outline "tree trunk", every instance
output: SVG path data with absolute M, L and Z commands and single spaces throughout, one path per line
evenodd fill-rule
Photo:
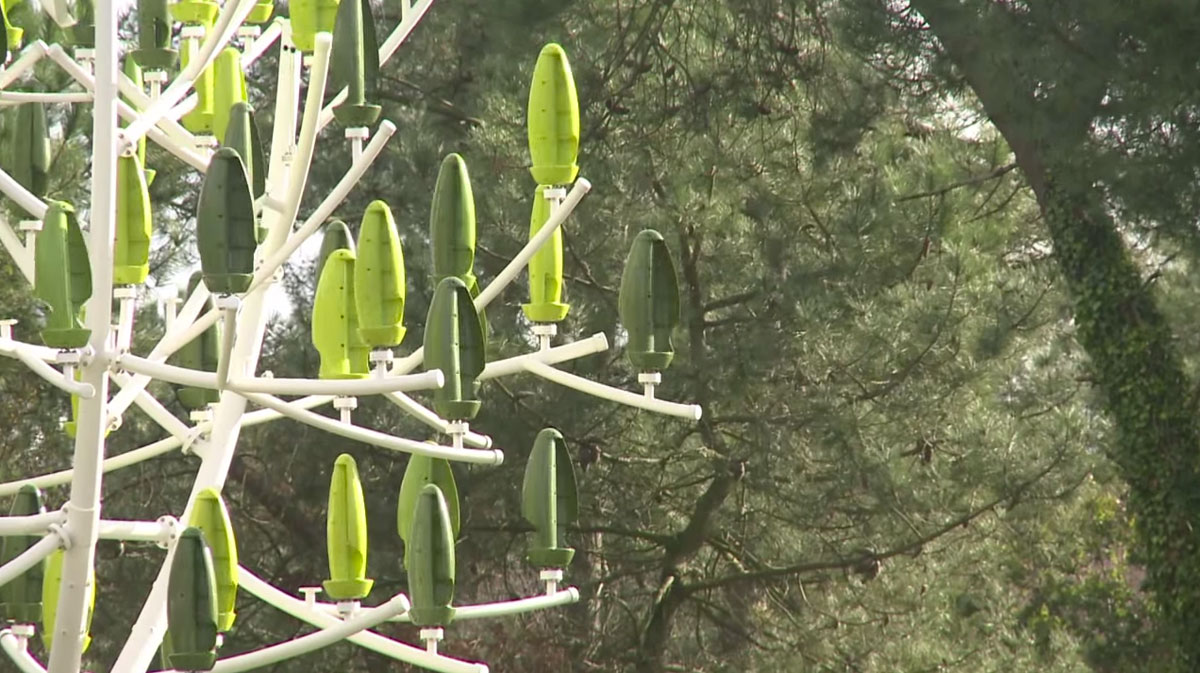
M 976 94 L 993 123 L 1004 136 L 1035 195 L 1053 243 L 1055 259 L 1072 296 L 1078 341 L 1087 353 L 1117 433 L 1111 457 L 1130 488 L 1129 507 L 1136 521 L 1150 590 L 1161 610 L 1162 625 L 1175 642 L 1178 671 L 1200 670 L 1200 562 L 1196 540 L 1200 522 L 1200 430 L 1185 402 L 1190 386 L 1168 324 L 1130 255 L 1082 158 L 1094 109 L 1106 89 L 1097 85 L 1078 101 L 1076 118 L 1067 125 L 1054 114 L 1061 106 L 1038 105 L 1031 92 L 1019 90 L 1021 62 L 1000 63 L 987 43 L 976 14 L 960 3 L 943 0 L 913 0 L 912 4 L 926 20 L 946 52 Z M 1047 76 L 1048 81 L 1069 79 L 1068 72 Z

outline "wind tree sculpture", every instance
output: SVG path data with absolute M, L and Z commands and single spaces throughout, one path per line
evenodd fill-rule
M 418 667 L 450 673 L 482 672 L 488 667 L 438 653 L 444 630 L 458 620 L 504 616 L 572 603 L 579 592 L 559 586 L 574 552 L 564 542 L 579 509 L 574 470 L 561 433 L 542 429 L 530 453 L 522 488 L 522 513 L 535 529 L 527 556 L 545 585 L 544 595 L 484 605 L 454 604 L 458 496 L 450 461 L 498 465 L 505 455 L 469 424 L 479 411 L 478 387 L 489 379 L 526 372 L 613 402 L 694 420 L 700 408 L 657 399 L 653 393 L 672 357 L 671 335 L 681 312 L 675 273 L 662 237 L 651 230 L 637 235 L 621 281 L 619 308 L 631 361 L 641 372 L 642 394 L 616 389 L 558 370 L 554 365 L 608 348 L 604 335 L 554 346 L 555 325 L 565 318 L 561 227 L 591 187 L 578 173 L 579 108 L 568 60 L 559 45 L 547 45 L 538 57 L 529 96 L 528 123 L 534 192 L 529 242 L 505 269 L 484 286 L 473 272 L 476 226 L 472 188 L 464 159 L 452 153 L 440 165 L 430 219 L 435 289 L 421 346 L 402 358 L 392 353 L 403 341 L 406 278 L 397 226 L 385 201 L 367 207 L 356 242 L 345 223 L 329 219 L 396 131 L 369 100 L 380 65 L 392 58 L 433 2 L 400 0 L 400 25 L 379 45 L 367 0 L 291 0 L 290 18 L 275 17 L 271 0 L 138 0 L 138 37 L 118 69 L 117 2 L 40 0 L 41 8 L 72 40 L 71 46 L 23 40 L 22 28 L 10 22 L 12 0 L 0 0 L 0 104 L 10 119 L 0 191 L 30 217 L 13 226 L 0 212 L 0 241 L 47 308 L 39 345 L 14 340 L 11 320 L 0 322 L 0 354 L 17 359 L 72 399 L 73 469 L 0 484 L 0 494 L 13 497 L 9 516 L 0 518 L 0 614 L 7 622 L 0 645 L 23 673 L 47 671 L 28 648 L 39 630 L 51 673 L 77 673 L 88 642 L 98 539 L 156 543 L 166 550 L 159 574 L 110 672 L 144 673 L 160 652 L 164 670 L 243 672 L 345 640 Z M 409 590 L 368 609 L 359 602 L 369 595 L 364 498 L 354 459 L 342 454 L 333 467 L 327 518 L 329 576 L 321 585 L 330 602 L 288 595 L 239 564 L 236 541 L 221 491 L 242 428 L 286 417 L 359 442 L 408 454 L 397 515 Z M 130 353 L 135 307 L 147 276 L 154 210 L 146 188 L 155 173 L 144 164 L 147 138 L 204 175 L 195 221 L 201 268 L 193 277 L 181 309 L 167 303 L 165 333 L 145 358 Z M 264 297 L 298 247 L 323 228 L 311 337 L 321 359 L 317 378 L 283 379 L 256 374 L 265 327 Z M 133 521 L 102 519 L 100 497 L 103 475 L 181 448 L 201 458 L 183 514 Z M 93 105 L 92 174 L 87 223 L 70 203 L 46 200 L 50 150 L 45 105 Z M 239 589 L 318 628 L 312 633 L 235 656 L 220 657 L 221 636 L 233 627 Z M 527 267 L 530 296 L 522 309 L 540 346 L 532 352 L 488 363 L 483 309 Z M 297 219 L 318 134 L 335 119 L 352 145 L 352 165 L 311 214 Z M 381 395 L 451 441 L 446 445 L 399 437 L 353 424 L 357 395 Z M 269 156 L 249 105 L 243 71 L 277 43 L 279 61 Z M 106 459 L 105 442 L 132 403 L 163 428 L 163 439 Z M 39 94 L 32 67 L 45 58 L 60 66 L 83 90 Z M 419 625 L 424 647 L 406 644 L 369 630 L 389 619 Z M 180 420 L 146 388 L 152 378 L 174 384 L 191 417 Z M 59 510 L 48 510 L 40 489 L 70 483 L 70 498 Z M 312 410 L 332 402 L 337 419 Z M 305 70 L 309 87 L 302 108 L 299 95 Z M 431 390 L 429 406 L 409 395 Z

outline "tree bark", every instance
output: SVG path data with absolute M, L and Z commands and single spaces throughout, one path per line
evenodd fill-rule
M 913 0 L 912 6 L 919 11 L 1010 147 L 1036 198 L 1054 246 L 1054 256 L 1073 300 L 1077 339 L 1087 353 L 1117 433 L 1111 456 L 1130 488 L 1129 507 L 1136 520 L 1150 589 L 1161 611 L 1161 625 L 1175 642 L 1178 671 L 1194 671 L 1200 667 L 1200 558 L 1196 535 L 1200 530 L 1200 428 L 1184 402 L 1190 386 L 1167 321 L 1129 253 L 1085 160 L 1090 124 L 1106 88 L 1081 78 L 1075 119 L 1065 120 L 1053 116 L 1063 106 L 1039 104 L 1030 91 L 1020 91 L 1021 69 L 1033 66 L 1019 61 L 998 62 L 995 56 L 1002 48 L 990 49 L 986 30 L 975 11 L 958 2 L 943 0 Z M 1060 73 L 1047 73 L 1040 79 L 1068 86 L 1072 68 Z

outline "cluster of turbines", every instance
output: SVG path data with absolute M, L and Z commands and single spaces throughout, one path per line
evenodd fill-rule
M 622 276 L 619 305 L 627 355 L 639 373 L 640 394 L 589 381 L 553 366 L 609 347 L 603 334 L 555 347 L 556 325 L 564 319 L 562 225 L 591 186 L 578 175 L 579 103 L 564 49 L 549 43 L 539 54 L 529 91 L 528 136 L 534 189 L 529 243 L 486 287 L 473 273 L 476 232 L 474 197 L 465 159 L 452 153 L 440 164 L 430 215 L 434 291 L 420 347 L 401 357 L 393 352 L 403 343 L 406 278 L 399 229 L 385 200 L 367 206 L 355 239 L 346 223 L 330 218 L 396 130 L 370 99 L 380 70 L 434 2 L 401 0 L 400 25 L 380 44 L 368 0 L 290 0 L 290 17 L 275 17 L 271 0 L 138 0 L 138 48 L 126 50 L 124 74 L 117 72 L 116 9 L 86 2 L 40 1 L 73 49 L 24 39 L 10 0 L 0 0 L 0 100 L 8 134 L 0 162 L 0 192 L 33 217 L 19 223 L 24 242 L 0 213 L 0 240 L 46 307 L 40 345 L 14 339 L 11 321 L 0 321 L 0 354 L 15 358 L 72 398 L 72 417 L 64 428 L 76 441 L 74 469 L 0 484 L 0 494 L 15 495 L 9 515 L 0 519 L 0 617 L 12 624 L 0 633 L 0 644 L 24 673 L 46 671 L 27 648 L 38 622 L 53 673 L 79 671 L 95 596 L 94 547 L 98 538 L 155 542 L 168 550 L 161 570 L 113 673 L 143 673 L 158 648 L 164 670 L 236 672 L 274 663 L 345 639 L 431 670 L 486 672 L 486 666 L 443 656 L 437 647 L 451 621 L 513 614 L 577 601 L 578 591 L 558 588 L 574 551 L 565 545 L 566 527 L 579 516 L 574 468 L 560 432 L 541 430 L 526 462 L 521 512 L 535 529 L 527 556 L 547 590 L 540 596 L 482 605 L 454 605 L 455 551 L 460 509 L 451 461 L 498 465 L 504 454 L 469 425 L 480 411 L 479 386 L 489 379 L 525 372 L 618 403 L 695 421 L 700 407 L 657 399 L 654 391 L 673 356 L 671 338 L 681 311 L 675 270 L 663 237 L 650 229 L 636 235 Z M 243 568 L 221 489 L 241 427 L 285 417 L 367 444 L 411 454 L 399 489 L 398 524 L 409 590 L 369 609 L 365 502 L 355 460 L 345 453 L 334 463 L 327 516 L 329 576 L 321 586 L 331 603 L 289 596 Z M 130 352 L 139 287 L 147 280 L 154 231 L 145 148 L 147 137 L 204 174 L 195 220 L 200 263 L 182 308 L 168 302 L 165 334 L 145 357 Z M 255 374 L 265 320 L 263 296 L 297 248 L 321 233 L 311 338 L 321 358 L 317 377 L 288 379 Z M 102 475 L 182 447 L 202 459 L 184 515 L 147 521 L 109 521 L 99 516 Z M 85 232 L 71 203 L 49 199 L 52 140 L 46 105 L 94 104 L 92 219 Z M 238 587 L 319 627 L 316 633 L 220 659 L 221 635 L 233 628 Z M 539 347 L 530 353 L 488 362 L 485 307 L 527 267 L 530 300 L 521 308 Z M 351 144 L 353 165 L 303 223 L 297 218 L 318 133 L 335 119 Z M 394 436 L 352 422 L 359 395 L 380 395 L 451 441 L 446 445 Z M 269 155 L 248 99 L 244 71 L 278 40 L 281 61 Z M 163 428 L 169 437 L 118 456 L 104 456 L 105 438 L 133 403 Z M 84 91 L 40 92 L 31 68 L 44 57 L 58 64 Z M 151 379 L 174 383 L 193 423 L 180 421 L 145 388 Z M 421 650 L 368 630 L 389 619 L 420 625 Z M 71 499 L 58 511 L 47 511 L 41 489 L 71 483 Z M 306 70 L 309 88 L 296 131 L 300 84 Z M 311 411 L 329 402 L 340 412 L 337 419 Z M 407 393 L 432 390 L 429 407 Z M 110 381 L 122 390 L 109 398 Z

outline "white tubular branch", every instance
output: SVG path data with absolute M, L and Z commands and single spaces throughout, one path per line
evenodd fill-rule
M 477 619 L 514 615 L 568 605 L 579 601 L 579 590 L 573 586 L 548 595 L 542 595 L 507 601 L 483 604 L 462 606 L 455 606 L 454 621 Z M 411 622 L 410 617 L 406 614 L 393 619 L 398 622 Z
M 292 407 L 290 404 L 270 395 L 255 393 L 241 393 L 245 398 L 258 405 L 273 409 L 290 418 L 337 435 L 383 448 L 414 454 L 446 459 L 452 461 L 480 464 L 499 465 L 503 460 L 503 454 L 499 449 L 481 450 L 449 447 L 425 443 L 398 437 L 346 423 L 305 410 Z
M 215 373 L 174 366 L 125 353 L 116 359 L 116 365 L 130 372 L 184 386 L 213 389 L 217 389 L 217 377 Z
M 174 522 L 158 521 L 100 520 L 99 525 L 99 535 L 100 539 L 142 542 L 166 543 L 172 534 L 175 527 Z
M 13 357 L 17 357 L 17 352 L 23 352 L 36 359 L 46 362 L 52 362 L 56 361 L 58 351 L 55 349 L 35 344 L 0 338 L 0 355 L 7 355 Z
M 305 240 L 319 229 L 333 212 L 348 195 L 351 190 L 378 156 L 397 128 L 391 121 L 384 120 L 376 131 L 375 135 L 364 149 L 363 155 L 355 162 L 330 193 L 297 231 L 293 233 L 277 251 L 266 259 L 256 272 L 252 290 L 270 278 L 281 265 L 303 244 Z
M 36 374 L 54 386 L 66 392 L 77 396 L 83 399 L 89 399 L 95 396 L 95 388 L 91 384 L 69 379 L 60 371 L 38 358 L 23 349 L 17 349 L 14 356 Z
M 40 39 L 32 42 L 22 51 L 19 57 L 0 72 L 0 90 L 4 89 L 10 84 L 20 78 L 24 73 L 30 69 L 42 58 L 47 54 L 48 48 L 47 44 Z
M 29 102 L 56 103 L 91 103 L 93 94 L 86 92 L 45 92 L 41 93 L 27 92 L 0 92 L 0 101 L 7 106 L 11 106 Z
M 208 159 L 194 150 L 194 137 L 188 132 L 172 120 L 164 120 L 164 126 L 171 130 L 169 134 L 156 126 L 147 131 L 148 137 L 180 159 L 202 171 L 207 167 Z M 95 95 L 95 78 L 81 66 L 58 44 L 47 47 L 47 55 L 56 62 L 73 78 Z M 130 80 L 127 88 L 120 86 L 126 79 L 122 73 L 118 73 L 118 88 L 132 100 L 150 101 Z M 140 113 L 124 101 L 117 99 L 117 106 L 119 115 L 127 120 L 139 119 Z M 186 141 L 188 137 L 193 138 L 191 142 Z
M 0 630 L 0 646 L 17 667 L 19 673 L 46 673 L 46 669 L 27 651 L 27 640 L 18 636 L 10 629 Z
M 571 343 L 487 363 L 483 371 L 477 380 L 485 380 L 525 372 L 525 363 L 535 361 L 550 365 L 557 364 L 607 350 L 609 345 L 606 336 L 602 333 L 596 333 L 590 337 Z
M 488 666 L 481 664 L 461 661 L 447 657 L 429 653 L 422 649 L 398 642 L 369 631 L 362 631 L 346 638 L 352 643 L 402 662 L 441 673 L 488 673 Z M 286 594 L 242 567 L 238 568 L 239 585 L 247 591 L 272 606 L 301 620 L 322 628 L 327 628 L 340 623 L 337 618 L 309 608 L 304 601 Z
M 127 467 L 161 455 L 181 446 L 180 439 L 173 437 L 169 437 L 105 460 L 102 465 L 102 471 L 106 473 Z M 0 484 L 0 496 L 8 496 L 14 494 L 25 484 L 31 484 L 43 489 L 69 483 L 73 476 L 73 470 L 69 469 L 34 477 Z
M 650 398 L 595 382 L 588 379 L 564 372 L 537 361 L 526 361 L 525 366 L 526 370 L 535 375 L 553 382 L 599 398 L 636 408 L 695 421 L 700 419 L 702 411 L 699 405 L 677 403 Z
M 276 395 L 321 395 L 352 396 L 380 394 L 401 391 L 408 391 L 434 389 L 443 387 L 445 380 L 441 370 L 431 370 L 423 373 L 403 376 L 341 380 L 282 378 L 252 378 L 230 379 L 226 385 L 229 389 L 239 393 L 264 393 Z
M 135 398 L 135 404 L 154 421 L 165 430 L 183 443 L 190 443 L 195 437 L 193 428 L 178 419 L 155 398 L 142 389 Z M 113 381 L 123 388 L 131 382 L 130 377 L 119 372 L 111 375 Z
M 47 557 L 62 546 L 62 539 L 58 533 L 52 532 L 44 536 L 41 540 L 30 547 L 7 563 L 0 567 L 0 587 L 12 581 Z
M 411 605 L 405 595 L 399 594 L 382 605 L 358 611 L 351 618 L 309 634 L 269 647 L 218 661 L 213 669 L 213 673 L 237 673 L 277 663 L 332 645 L 353 635 L 364 631 L 407 611 Z
M 390 392 L 383 395 L 402 410 L 420 421 L 444 434 L 451 434 L 450 423 L 432 411 L 401 392 Z M 469 430 L 463 436 L 464 444 L 473 448 L 488 449 L 492 447 L 492 438 Z
M 107 473 L 137 464 L 164 454 L 185 445 L 189 445 L 194 437 L 212 427 L 210 422 L 206 421 L 195 426 L 189 434 L 189 441 L 183 441 L 177 437 L 169 437 L 107 459 L 102 464 L 103 473 Z M 73 471 L 68 469 L 62 471 L 0 484 L 0 496 L 9 496 L 15 494 L 23 484 L 31 484 L 43 489 L 68 483 L 71 479 Z M 283 418 L 282 414 L 270 409 L 260 409 L 243 415 L 242 426 L 252 426 Z M 311 396 L 290 402 L 291 405 L 302 408 L 311 408 L 331 402 L 332 396 Z M 4 524 L 0 522 L 0 535 L 4 535 Z
M 119 133 L 119 142 L 126 148 L 132 146 L 164 117 L 175 104 L 182 100 L 198 76 L 212 64 L 220 50 L 226 46 L 255 5 L 253 0 L 235 0 L 224 5 L 211 31 L 206 35 L 198 53 L 150 106 L 132 123 Z
M 47 204 L 26 189 L 6 172 L 0 169 L 0 192 L 7 196 L 23 209 L 37 219 L 41 219 L 45 214 L 48 208 Z
M 61 510 L 32 515 L 0 517 L 0 537 L 20 535 L 45 534 L 51 524 L 62 524 L 65 520 L 65 513 Z M 31 483 L 27 481 L 23 483 Z

